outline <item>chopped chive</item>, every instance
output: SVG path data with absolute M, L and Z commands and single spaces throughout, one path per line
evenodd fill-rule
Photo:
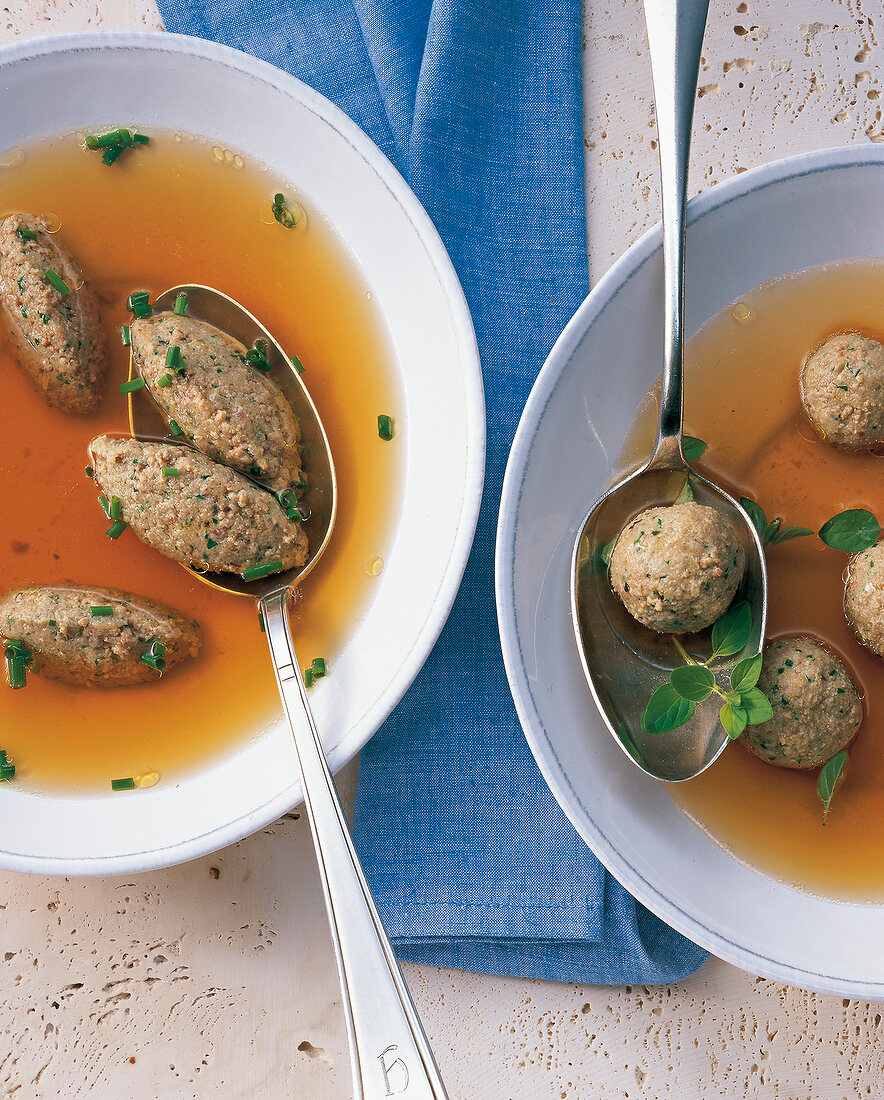
M 144 379 L 140 377 L 129 380 L 130 381 L 120 384 L 119 388 L 121 393 L 126 394 L 134 392 L 146 387 L 146 383 Z
M 37 239 L 37 234 L 36 232 L 25 227 L 18 227 L 16 230 L 16 235 L 22 240 L 32 241 Z
M 277 560 L 250 568 L 244 571 L 242 575 L 245 581 L 249 581 L 263 578 L 282 569 L 282 561 Z
M 172 375 L 165 373 L 159 377 L 157 383 L 160 388 L 165 388 L 171 384 L 174 379 Z
M 8 639 L 4 646 L 4 654 L 7 664 L 9 686 L 14 690 L 22 688 L 27 686 L 27 670 L 33 663 L 33 657 L 31 651 L 26 648 L 21 639 Z
M 303 364 L 297 355 L 291 354 L 289 358 L 296 371 L 300 374 L 304 372 L 305 369 Z
M 122 345 L 125 347 L 131 346 L 131 336 L 130 327 L 127 325 L 122 325 L 120 329 Z
M 108 605 L 100 605 L 96 606 L 90 606 L 90 615 L 94 617 L 105 617 L 113 615 L 113 607 Z
M 151 316 L 153 311 L 149 303 L 149 292 L 145 291 L 138 291 L 129 295 L 126 302 L 126 308 L 134 314 L 135 318 L 145 318 Z
M 85 466 L 85 471 L 87 478 L 92 479 L 94 476 L 94 468 L 90 465 Z
M 121 535 L 128 525 L 125 521 L 117 520 L 107 529 L 106 534 L 112 539 L 116 540 Z
M 122 507 L 120 498 L 112 495 L 110 503 L 110 509 L 109 518 L 116 520 L 121 518 Z
M 70 289 L 64 281 L 53 269 L 49 268 L 44 275 L 44 281 L 58 291 L 63 297 L 70 293 Z
M 148 136 L 138 132 L 137 132 L 132 135 L 133 143 L 140 144 L 148 144 L 150 140 Z
M 324 658 L 315 658 L 312 663 L 311 667 L 311 671 L 314 679 L 320 678 L 325 676 L 327 672 L 327 666 Z
M 272 365 L 266 355 L 267 346 L 266 341 L 262 339 L 255 340 L 254 347 L 248 350 L 246 354 L 246 360 L 252 365 L 266 373 L 272 369 Z
M 312 669 L 304 669 L 304 682 L 306 687 L 308 688 L 312 687 L 314 679 Z
M 123 145 L 115 144 L 106 148 L 101 158 L 103 164 L 110 166 L 116 161 L 123 152 L 125 147 Z
M 175 477 L 179 476 L 179 470 L 174 467 L 161 467 L 161 472 L 163 476 L 170 477 Z
M 111 789 L 114 791 L 118 791 L 135 789 L 135 780 L 131 777 L 127 777 L 125 778 L 115 779 L 111 780 Z
M 285 196 L 281 193 L 276 193 L 272 205 L 272 212 L 275 220 L 286 228 L 291 229 L 297 224 L 297 219 L 294 213 L 287 207 Z
M 162 675 L 166 668 L 166 663 L 165 659 L 166 647 L 162 642 L 153 641 L 145 652 L 140 655 L 140 660 Z
M 258 615 L 259 626 L 262 633 L 266 633 L 265 623 L 264 620 L 263 613 L 259 610 Z
M 111 508 L 108 499 L 101 494 L 97 499 L 108 520 L 114 517 L 111 516 Z
M 183 316 L 187 314 L 188 302 L 188 297 L 186 293 L 179 293 L 176 297 L 173 309 L 173 313 L 178 316 Z
M 0 780 L 9 780 L 15 777 L 16 767 L 6 759 L 6 755 L 4 751 L 4 759 L 0 763 Z
M 86 137 L 85 141 L 88 149 L 94 150 L 108 148 L 115 145 L 124 143 L 123 135 L 130 132 L 118 129 L 113 131 L 108 132 L 100 136 L 90 135 Z
M 170 431 L 173 436 L 179 436 L 183 434 L 182 430 L 178 424 L 174 419 L 169 419 L 169 425 Z M 165 375 L 162 377 L 170 377 Z M 159 383 L 162 384 L 162 381 Z
M 170 345 L 167 351 L 165 361 L 165 366 L 178 372 L 184 369 L 181 360 L 181 353 L 179 345 Z
M 377 419 L 378 427 L 378 434 L 380 438 L 385 441 L 392 440 L 394 433 L 394 426 L 392 418 L 388 415 L 384 414 L 380 414 Z

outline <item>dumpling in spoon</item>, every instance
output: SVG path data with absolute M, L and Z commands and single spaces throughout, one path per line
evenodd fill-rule
M 716 509 L 693 502 L 653 507 L 642 512 L 623 529 L 613 550 L 610 566 L 611 583 L 627 610 L 639 622 L 657 632 L 680 634 L 696 632 L 716 622 L 732 602 L 745 568 L 744 548 L 731 522 Z
M 196 570 L 236 573 L 248 579 L 303 566 L 308 558 L 307 536 L 298 522 L 289 519 L 273 494 L 260 488 L 239 473 L 192 449 L 172 444 L 99 436 L 89 444 L 95 479 L 108 498 L 117 497 L 121 503 L 121 518 L 141 540 L 174 560 Z
M 299 484 L 303 478 L 300 460 L 300 426 L 288 401 L 274 381 L 246 359 L 247 349 L 238 341 L 210 324 L 171 312 L 162 312 L 134 320 L 129 327 L 135 370 L 145 379 L 151 394 L 170 419 L 175 420 L 188 440 L 204 453 L 279 490 Z

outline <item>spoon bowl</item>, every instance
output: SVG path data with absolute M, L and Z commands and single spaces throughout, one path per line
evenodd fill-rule
M 203 285 L 187 284 L 173 287 L 158 295 L 153 304 L 154 310 L 172 310 L 179 295 L 187 294 L 188 314 L 236 338 L 248 349 L 261 339 L 266 343 L 266 355 L 271 364 L 271 375 L 291 406 L 301 426 L 301 451 L 304 469 L 308 471 L 307 486 L 299 500 L 310 510 L 304 525 L 309 542 L 309 557 L 302 567 L 248 582 L 235 574 L 191 571 L 203 582 L 232 594 L 257 599 L 282 587 L 294 588 L 311 572 L 328 546 L 336 518 L 337 504 L 337 484 L 333 458 L 326 433 L 312 398 L 292 360 L 268 331 L 246 308 L 225 293 Z M 159 439 L 190 447 L 182 438 L 169 434 L 169 421 L 145 388 L 129 393 L 129 420 L 131 433 L 141 440 Z M 130 364 L 130 379 L 135 366 Z
M 683 393 L 684 241 L 686 192 L 692 119 L 708 0 L 644 0 L 655 92 L 661 172 L 664 278 L 664 351 L 658 433 L 653 453 L 646 464 L 611 488 L 590 510 L 579 531 L 572 556 L 571 579 L 571 611 L 579 654 L 591 691 L 610 732 L 635 763 L 651 777 L 672 782 L 691 779 L 707 768 L 721 753 L 730 739 L 719 721 L 720 698 L 714 694 L 696 705 L 693 717 L 677 729 L 663 733 L 647 733 L 641 718 L 654 691 L 668 681 L 671 669 L 685 662 L 670 634 L 658 634 L 632 619 L 611 587 L 605 550 L 631 520 L 649 506 L 675 503 L 687 489 L 699 503 L 716 509 L 731 521 L 745 550 L 745 572 L 735 599 L 749 602 L 753 632 L 742 652 L 710 665 L 720 683 L 740 659 L 758 653 L 766 626 L 767 580 L 762 543 L 747 513 L 729 494 L 691 469 L 683 454 Z M 712 653 L 710 631 L 680 636 L 680 643 L 691 656 L 705 661 Z
M 668 680 L 670 671 L 684 662 L 670 634 L 655 633 L 629 615 L 610 583 L 604 550 L 636 514 L 648 507 L 673 503 L 688 483 L 695 502 L 714 508 L 730 520 L 744 547 L 746 567 L 734 601 L 747 600 L 752 614 L 752 632 L 745 648 L 736 655 L 716 659 L 711 669 L 725 678 L 739 660 L 758 651 L 764 633 L 766 612 L 766 568 L 758 534 L 739 504 L 722 489 L 700 475 L 674 453 L 669 459 L 654 459 L 613 487 L 596 503 L 582 523 L 572 557 L 571 608 L 580 659 L 592 694 L 612 735 L 637 765 L 654 778 L 674 782 L 692 778 L 714 762 L 730 741 L 719 720 L 715 696 L 698 705 L 691 721 L 666 733 L 647 733 L 640 718 L 653 692 Z M 678 638 L 692 656 L 705 661 L 712 653 L 710 629 Z

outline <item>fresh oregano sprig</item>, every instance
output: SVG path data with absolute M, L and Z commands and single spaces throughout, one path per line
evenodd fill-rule
M 729 689 L 721 689 L 709 665 L 719 657 L 732 656 L 744 648 L 751 636 L 752 616 L 748 602 L 742 601 L 729 609 L 712 627 L 712 654 L 704 661 L 698 661 L 687 653 L 675 637 L 675 644 L 687 663 L 672 670 L 668 682 L 657 689 L 651 697 L 641 720 L 643 731 L 651 734 L 667 732 L 682 726 L 694 716 L 696 705 L 716 693 L 723 701 L 719 717 L 730 739 L 738 738 L 747 725 L 756 725 L 769 720 L 773 713 L 769 700 L 756 685 L 761 671 L 762 657 L 760 653 L 742 660 L 731 671 Z
M 849 553 L 857 553 L 869 548 L 877 543 L 882 533 L 882 529 L 873 513 L 863 508 L 844 510 L 828 520 L 819 531 L 819 537 L 828 547 Z
M 823 823 L 826 823 L 831 802 L 839 781 L 843 777 L 848 757 L 846 750 L 842 750 L 824 765 L 819 774 L 817 786 L 818 795 L 823 806 Z
M 740 504 L 749 516 L 759 535 L 763 546 L 769 545 L 774 546 L 792 539 L 814 534 L 811 529 L 796 526 L 782 527 L 782 517 L 775 517 L 772 521 L 768 522 L 765 511 L 757 503 L 749 498 L 740 496 Z

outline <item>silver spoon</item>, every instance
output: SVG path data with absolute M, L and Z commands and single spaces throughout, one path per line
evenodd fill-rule
M 162 293 L 153 304 L 156 310 L 171 310 L 179 294 L 187 294 L 189 315 L 212 324 L 249 347 L 262 338 L 276 380 L 301 422 L 302 454 L 308 485 L 303 498 L 311 510 L 306 522 L 311 554 L 305 566 L 249 583 L 230 573 L 193 574 L 217 589 L 258 600 L 286 718 L 294 741 L 336 955 L 349 1040 L 355 1100 L 380 1100 L 405 1092 L 416 1100 L 446 1100 L 446 1093 L 427 1040 L 361 868 L 312 715 L 292 637 L 289 613 L 291 591 L 311 571 L 329 543 L 336 512 L 337 490 L 333 460 L 323 424 L 300 376 L 274 337 L 247 310 L 225 294 L 206 286 L 182 285 Z M 143 388 L 130 395 L 129 415 L 132 434 L 141 439 L 168 436 L 168 421 Z
M 653 505 L 675 503 L 688 478 L 696 502 L 716 508 L 733 522 L 746 552 L 746 572 L 736 599 L 749 601 L 754 632 L 743 652 L 716 662 L 712 669 L 726 674 L 740 658 L 757 652 L 766 627 L 767 579 L 762 544 L 748 516 L 735 499 L 687 465 L 682 448 L 683 400 L 684 230 L 691 126 L 708 0 L 644 0 L 655 92 L 661 173 L 664 279 L 664 355 L 658 431 L 653 453 L 642 467 L 615 485 L 593 507 L 582 524 L 572 558 L 572 616 L 582 663 L 594 698 L 612 735 L 635 763 L 652 777 L 669 781 L 688 780 L 703 771 L 721 754 L 729 739 L 719 721 L 715 696 L 697 706 L 694 719 L 677 730 L 651 735 L 642 730 L 641 716 L 654 690 L 667 680 L 671 669 L 683 663 L 670 635 L 654 633 L 631 618 L 612 589 L 605 566 L 599 562 L 601 551 L 637 513 Z M 711 653 L 707 633 L 682 640 L 691 654 L 704 658 Z

